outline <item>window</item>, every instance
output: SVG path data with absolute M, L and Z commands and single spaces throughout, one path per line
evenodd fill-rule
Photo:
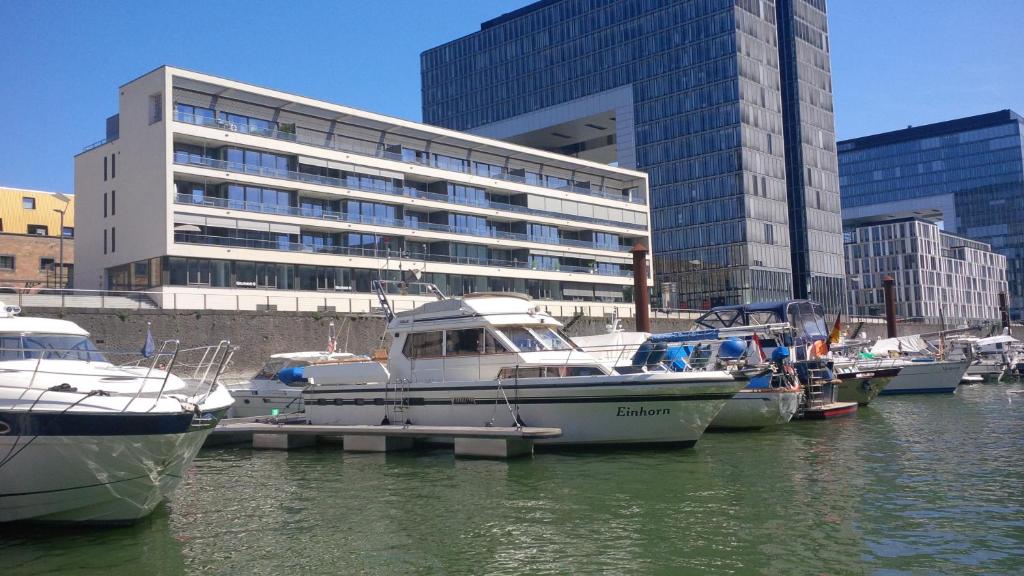
M 485 330 L 479 329 L 451 330 L 446 332 L 445 347 L 445 356 L 477 355 L 482 352 L 482 337 Z
M 403 347 L 403 353 L 408 359 L 421 358 L 440 357 L 442 354 L 442 331 L 431 332 L 415 333 L 407 335 L 405 343 Z
M 110 232 L 110 250 L 112 253 L 116 251 L 116 229 L 113 227 L 111 227 Z
M 62 236 L 66 238 L 74 238 L 74 228 L 66 226 L 62 228 Z M 2 227 L 0 227 L 0 230 L 2 230 Z
M 48 230 L 47 226 L 43 225 L 39 225 L 29 224 L 27 227 L 27 233 L 31 235 L 39 235 L 44 236 L 48 235 Z
M 15 256 L 11 255 L 0 255 L 0 269 L 5 270 L 15 270 Z
M 103 232 L 103 254 L 107 254 L 108 252 L 108 233 L 106 229 L 104 229 Z
M 105 219 L 108 215 L 108 197 L 107 193 L 103 193 L 103 216 Z
M 39 259 L 39 271 L 44 272 L 51 271 L 55 269 L 55 262 L 54 258 L 44 258 Z
M 116 156 L 115 154 L 111 154 L 111 159 L 110 157 L 111 165 L 111 179 L 114 179 L 116 176 Z
M 32 210 L 36 209 L 36 202 L 35 198 L 29 197 L 23 197 L 22 200 L 23 209 Z
M 106 156 L 104 156 L 103 159 L 103 180 L 107 182 L 108 176 L 108 160 Z
M 112 216 L 116 214 L 116 191 L 112 190 L 110 194 L 110 215 Z
M 149 96 L 149 123 L 151 124 L 162 121 L 162 93 L 157 93 Z

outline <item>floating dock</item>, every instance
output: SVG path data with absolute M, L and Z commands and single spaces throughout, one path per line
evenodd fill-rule
M 224 420 L 213 431 L 207 444 L 209 446 L 251 442 L 254 449 L 287 450 L 315 445 L 319 438 L 342 439 L 343 450 L 351 452 L 387 452 L 411 449 L 417 440 L 452 440 L 456 456 L 486 458 L 507 458 L 532 454 L 534 440 L 560 437 L 563 432 L 558 428 L 520 427 L 478 427 L 399 425 L 311 425 L 295 418 L 272 421 L 245 418 Z

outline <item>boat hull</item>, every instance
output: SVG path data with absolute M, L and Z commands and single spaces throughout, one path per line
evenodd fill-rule
M 233 418 L 240 418 L 272 415 L 276 409 L 277 414 L 287 414 L 303 411 L 303 402 L 301 396 L 301 390 L 283 390 L 271 391 L 246 389 L 242 390 L 232 388 L 231 395 L 236 400 L 226 417 Z
M 979 362 L 975 362 L 968 367 L 966 374 L 970 376 L 978 376 L 987 382 L 997 382 L 1002 379 L 1006 371 L 1005 366 L 997 363 Z
M 146 516 L 175 489 L 213 427 L 203 426 L 175 434 L 80 436 L 39 436 L 0 471 L 0 522 L 33 520 L 38 521 L 80 523 L 129 523 Z M 14 453 L 32 437 L 0 437 L 0 454 Z
M 709 428 L 715 430 L 733 430 L 756 429 L 788 423 L 799 409 L 800 390 L 750 390 L 744 389 L 728 400 L 713 420 Z
M 406 421 L 420 425 L 455 426 L 505 426 L 519 424 L 529 426 L 561 428 L 562 436 L 537 441 L 541 446 L 660 444 L 691 445 L 696 442 L 727 401 L 748 383 L 727 376 L 695 382 L 693 378 L 678 378 L 669 373 L 643 375 L 634 379 L 582 377 L 561 378 L 555 383 L 541 379 L 523 379 L 500 389 L 492 383 L 478 382 L 413 384 L 406 390 L 402 402 L 380 385 L 313 387 L 304 394 L 307 418 L 311 424 L 380 424 L 386 417 L 391 424 Z
M 818 407 L 810 408 L 806 409 L 802 414 L 802 419 L 813 420 L 825 420 L 854 415 L 858 408 L 857 402 L 836 402 Z
M 934 393 L 954 393 L 967 369 L 967 362 L 910 362 L 903 364 L 899 374 L 882 390 L 881 395 L 917 394 Z
M 837 400 L 843 402 L 855 402 L 861 406 L 866 406 L 880 395 L 898 373 L 899 369 L 892 368 L 880 370 L 861 372 L 850 374 L 839 374 L 840 383 L 838 387 Z

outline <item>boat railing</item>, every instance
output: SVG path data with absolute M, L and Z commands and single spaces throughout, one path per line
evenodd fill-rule
M 174 366 L 179 344 L 178 340 L 168 340 L 163 342 L 158 350 L 150 356 L 139 351 L 105 350 L 77 348 L 62 348 L 18 347 L 6 346 L 0 347 L 0 371 L 7 374 L 30 373 L 28 385 L 23 388 L 17 400 L 21 401 L 29 391 L 37 389 L 36 385 L 40 375 L 58 375 L 62 377 L 70 377 L 95 378 L 103 376 L 95 371 L 75 371 L 71 365 L 63 363 L 58 368 L 45 366 L 43 361 L 54 360 L 71 360 L 89 363 L 109 364 L 121 369 L 146 368 L 143 374 L 132 373 L 132 378 L 140 380 L 139 385 L 123 408 L 122 412 L 141 396 L 149 382 L 153 380 L 161 380 L 160 393 L 156 395 L 157 400 L 162 394 Z M 64 382 L 55 386 L 47 386 L 43 391 L 75 392 L 76 387 L 70 382 Z M 11 366 L 9 362 L 21 360 L 36 360 L 32 368 Z M 122 362 L 111 362 L 111 358 L 117 358 L 138 357 L 135 359 Z M 33 403 L 32 408 L 40 401 L 43 395 L 39 394 Z
M 191 387 L 190 396 L 194 398 L 197 404 L 202 402 L 215 388 L 220 381 L 221 377 L 229 366 L 238 347 L 232 345 L 229 340 L 221 340 L 216 344 L 185 349 L 180 352 L 184 359 L 178 362 L 183 370 L 183 378 Z

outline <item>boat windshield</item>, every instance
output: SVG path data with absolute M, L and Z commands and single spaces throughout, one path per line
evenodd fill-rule
M 49 335 L 45 334 L 9 335 L 0 335 L 0 361 L 4 361 L 28 359 L 54 359 L 75 360 L 97 362 L 107 362 L 105 356 L 95 348 L 94 344 L 86 336 L 62 334 Z
M 569 342 L 567 338 L 558 331 L 546 326 L 532 327 L 531 329 L 545 346 L 550 350 L 569 350 L 574 348 Z
M 508 326 L 497 330 L 505 335 L 516 347 L 519 351 L 526 352 L 552 350 L 569 350 L 574 347 L 558 332 L 546 326 L 527 327 L 523 326 Z
M 290 363 L 289 359 L 281 358 L 273 359 L 267 361 L 255 376 L 256 379 L 263 379 L 270 380 L 275 379 L 280 370 L 286 367 Z
M 788 312 L 790 323 L 797 331 L 801 335 L 811 340 L 827 338 L 828 334 L 828 330 L 825 323 L 824 312 L 823 307 L 819 304 L 814 304 L 807 302 L 795 302 L 789 305 Z

